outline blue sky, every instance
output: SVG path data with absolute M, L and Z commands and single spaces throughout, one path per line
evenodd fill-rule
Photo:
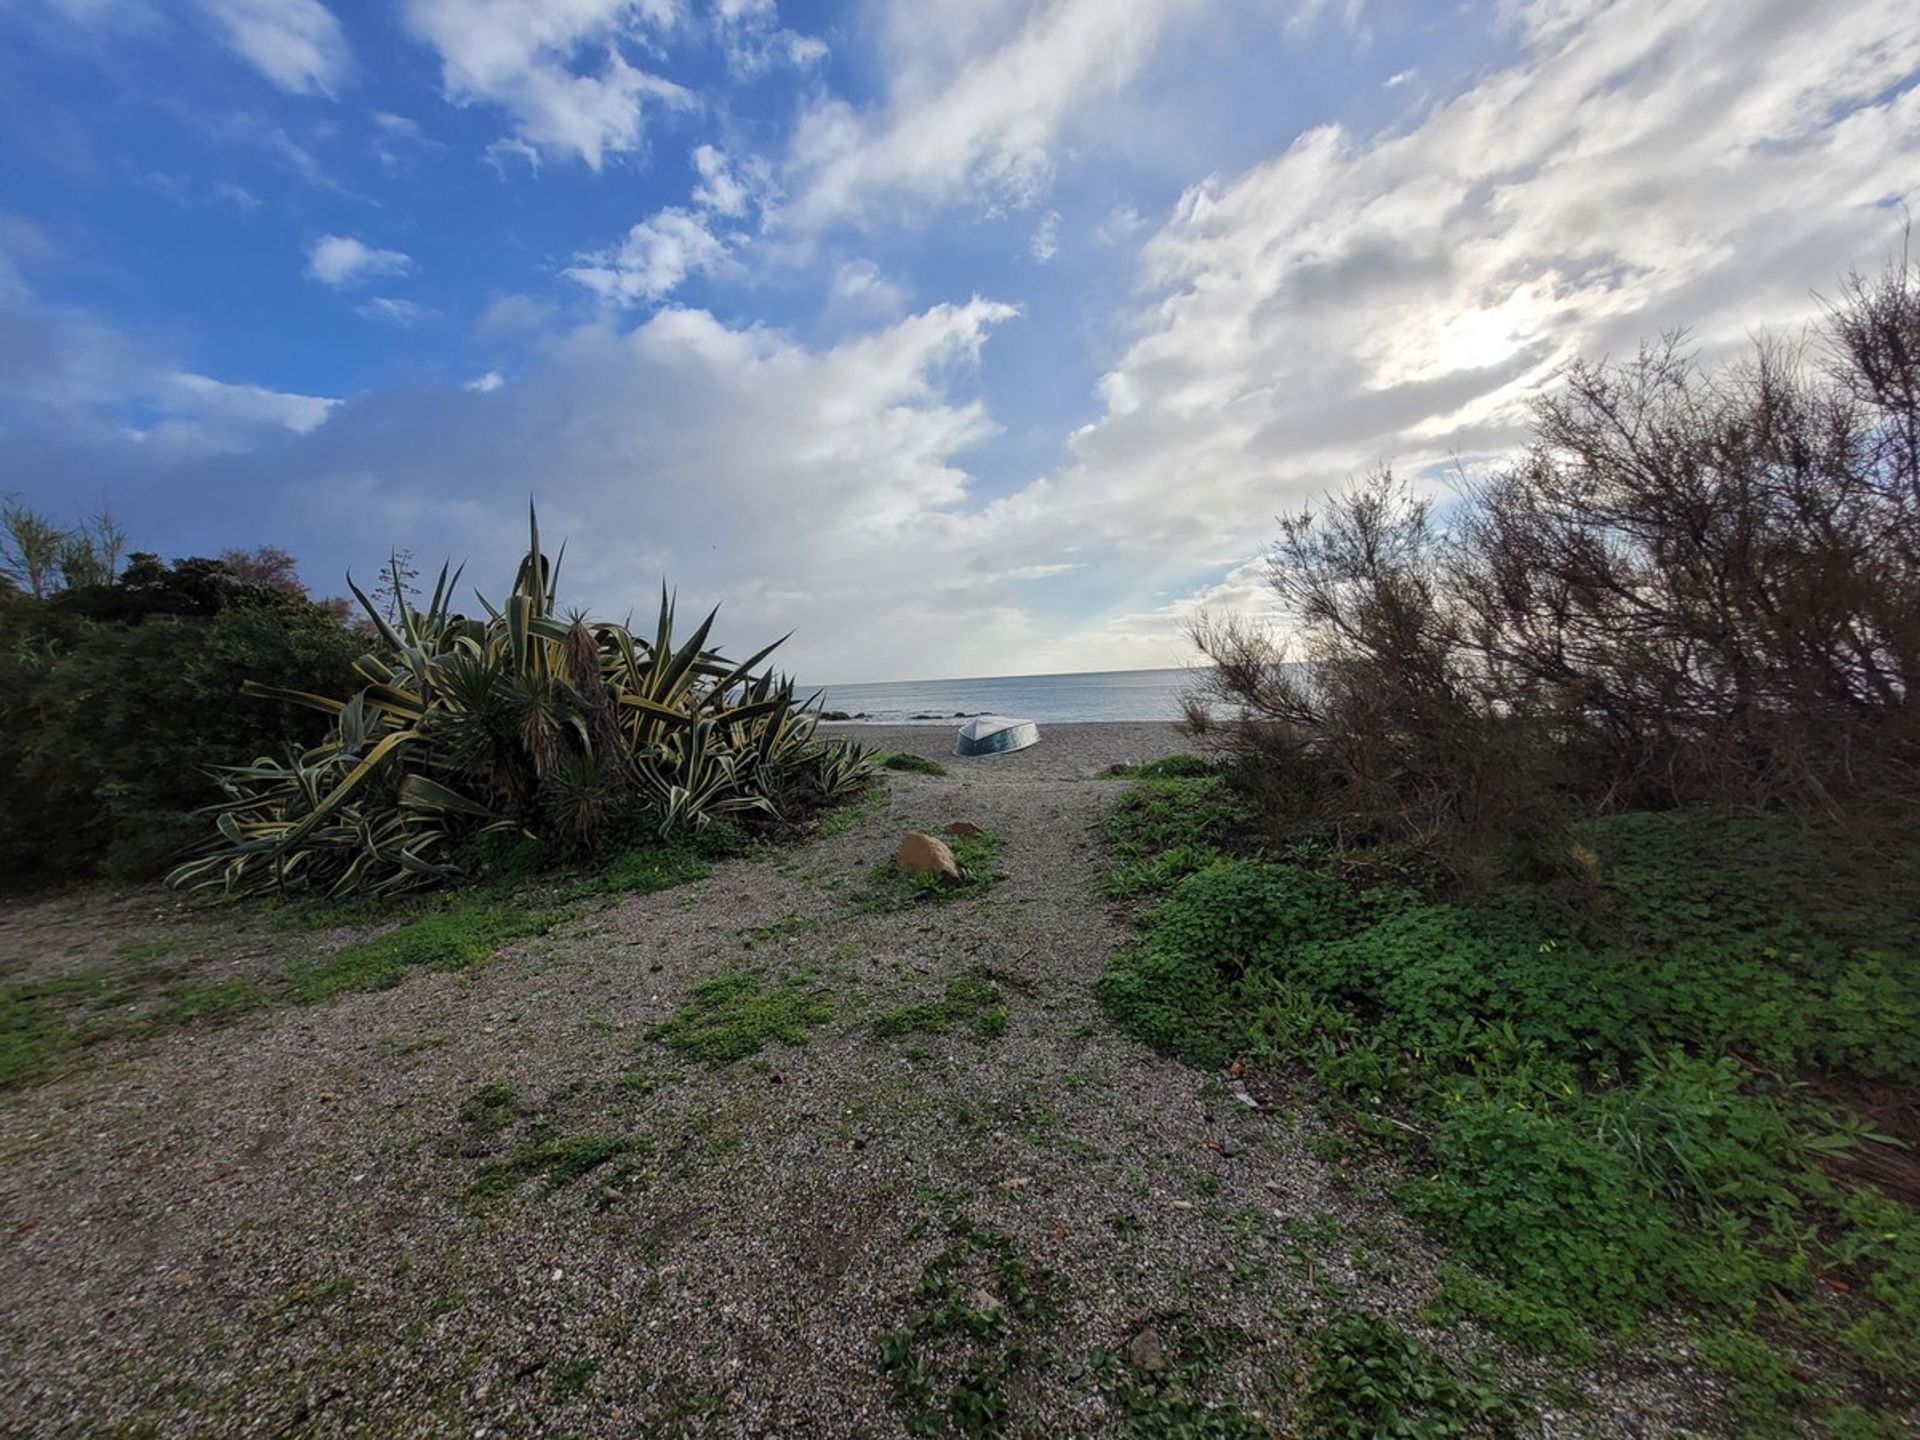
M 1258 558 L 1277 514 L 1381 461 L 1430 479 L 1496 464 L 1523 438 L 1528 402 L 1570 357 L 1618 352 L 1682 324 L 1707 356 L 1808 320 L 1842 271 L 1886 256 L 1920 180 L 1920 11 L 1881 0 L 1549 0 L 1444 6 L 1408 0 L 814 0 L 17 0 L 0 11 L 0 489 L 68 518 L 108 504 L 144 547 L 175 555 L 279 543 L 323 593 L 401 544 L 498 590 L 510 576 L 528 494 L 569 546 L 573 601 L 616 614 L 670 580 L 690 605 L 720 603 L 736 649 L 794 627 L 787 663 L 822 682 L 1182 664 L 1182 622 L 1199 607 L 1261 609 Z

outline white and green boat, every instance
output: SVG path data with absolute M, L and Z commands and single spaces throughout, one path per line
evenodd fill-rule
M 981 756 L 1008 753 L 1024 749 L 1038 743 L 1040 736 L 1037 724 L 1030 720 L 988 715 L 973 718 L 960 728 L 953 752 L 956 756 Z

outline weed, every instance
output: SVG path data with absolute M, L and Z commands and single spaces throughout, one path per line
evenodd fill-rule
M 412 968 L 461 969 L 483 962 L 507 940 L 546 933 L 559 918 L 557 914 L 461 900 L 372 939 L 353 944 L 294 970 L 289 976 L 288 995 L 297 1002 L 323 1001 L 343 992 L 389 988 L 399 983 Z
M 465 1101 L 458 1112 L 460 1120 L 475 1137 L 491 1136 L 504 1129 L 513 1118 L 516 1098 L 514 1087 L 505 1081 L 496 1081 L 483 1086 Z
M 1845 1360 L 1857 1378 L 1897 1389 L 1920 1380 L 1920 1223 L 1869 1187 L 1839 1185 L 1824 1165 L 1858 1148 L 1865 1127 L 1771 1076 L 1822 1067 L 1889 1078 L 1920 1069 L 1920 928 L 1897 886 L 1866 884 L 1871 858 L 1821 864 L 1827 842 L 1774 820 L 1620 815 L 1586 825 L 1588 890 L 1514 889 L 1467 903 L 1434 899 L 1398 882 L 1364 886 L 1312 863 L 1216 857 L 1177 880 L 1141 919 L 1141 937 L 1098 982 L 1106 1008 L 1127 1031 L 1204 1068 L 1234 1060 L 1311 1072 L 1348 1129 L 1401 1147 L 1414 1174 L 1399 1196 L 1454 1252 L 1432 1304 L 1435 1316 L 1477 1315 L 1507 1338 L 1590 1355 L 1590 1330 L 1629 1331 L 1646 1311 L 1678 1303 L 1746 1326 L 1758 1316 Z M 1163 781 L 1127 792 L 1107 829 L 1115 851 L 1142 874 L 1218 830 L 1217 791 L 1178 795 Z M 1817 1410 L 1841 1397 L 1831 1376 L 1795 1389 L 1736 1346 L 1722 1360 L 1754 1362 L 1734 1386 L 1733 1408 Z M 1838 1304 L 1821 1273 L 1841 1273 L 1854 1300 Z M 1390 866 L 1348 865 L 1378 879 Z
M 757 970 L 728 970 L 694 988 L 687 1004 L 648 1034 L 684 1057 L 721 1065 L 759 1052 L 768 1041 L 777 1039 L 789 1045 L 805 1045 L 810 1028 L 824 1023 L 833 1016 L 830 1002 L 803 971 L 769 987 Z
M 946 777 L 950 773 L 945 766 L 936 761 L 905 752 L 892 752 L 876 761 L 883 768 L 898 772 Z
M 1381 1436 L 1417 1436 L 1432 1440 L 1510 1432 L 1518 1415 L 1514 1402 L 1481 1367 L 1456 1368 L 1418 1339 L 1384 1318 L 1357 1312 L 1331 1322 L 1313 1336 L 1305 1390 L 1305 1414 L 1313 1435 L 1348 1440 L 1372 1440 Z
M 505 1156 L 482 1164 L 470 1189 L 475 1196 L 495 1196 L 514 1189 L 532 1179 L 542 1179 L 549 1194 L 639 1148 L 635 1140 L 598 1134 L 545 1139 L 525 1145 Z
M 1175 754 L 1137 765 L 1115 764 L 1105 772 L 1109 777 L 1143 780 L 1175 780 L 1209 778 L 1220 774 L 1220 767 L 1204 758 L 1189 754 Z
M 1272 1433 L 1266 1423 L 1232 1403 L 1208 1398 L 1218 1361 L 1245 1347 L 1247 1336 L 1231 1326 L 1204 1326 L 1185 1312 L 1161 1312 L 1119 1351 L 1096 1349 L 1091 1356 L 1091 1370 L 1109 1402 L 1123 1418 L 1119 1433 L 1129 1440 L 1265 1440 Z
M 599 1367 L 599 1361 L 592 1356 L 578 1356 L 565 1361 L 554 1369 L 552 1384 L 556 1392 L 564 1396 L 580 1396 L 586 1394 Z
M 979 1226 L 955 1212 L 942 1219 L 950 1243 L 927 1264 L 911 1295 L 917 1309 L 904 1325 L 878 1336 L 879 1360 L 908 1435 L 984 1437 L 1005 1435 L 1014 1420 L 1010 1381 L 1036 1364 L 1035 1338 L 1055 1317 L 1057 1284 L 1051 1275 L 1025 1262 L 1010 1235 Z
M 983 1038 L 992 1039 L 1005 1033 L 1008 1021 L 1003 992 L 993 982 L 977 977 L 962 977 L 949 982 L 942 999 L 898 1007 L 881 1013 L 873 1022 L 874 1033 L 885 1038 L 913 1033 L 946 1034 L 962 1024 Z
M 0 984 L 0 1086 L 38 1075 L 50 1060 L 74 1042 L 74 1035 L 60 1002 L 72 994 L 71 984 L 78 976 Z M 89 991 L 101 982 L 89 974 Z

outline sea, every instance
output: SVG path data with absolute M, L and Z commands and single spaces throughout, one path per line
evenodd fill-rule
M 1200 676 L 1189 668 L 928 680 L 824 686 L 821 709 L 845 714 L 870 723 L 950 723 L 966 715 L 993 714 L 1051 723 L 1099 721 L 1174 721 L 1181 717 L 1181 697 L 1195 689 Z M 799 687 L 802 694 L 812 693 L 810 687 Z

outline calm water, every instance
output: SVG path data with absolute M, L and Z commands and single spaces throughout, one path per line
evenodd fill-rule
M 998 714 L 1053 723 L 1084 721 L 1170 721 L 1180 718 L 1180 696 L 1194 687 L 1195 675 L 1185 668 L 1013 677 L 996 677 L 828 686 L 820 703 L 824 709 L 863 715 L 870 722 L 897 723 L 932 717 L 951 724 L 957 712 Z

